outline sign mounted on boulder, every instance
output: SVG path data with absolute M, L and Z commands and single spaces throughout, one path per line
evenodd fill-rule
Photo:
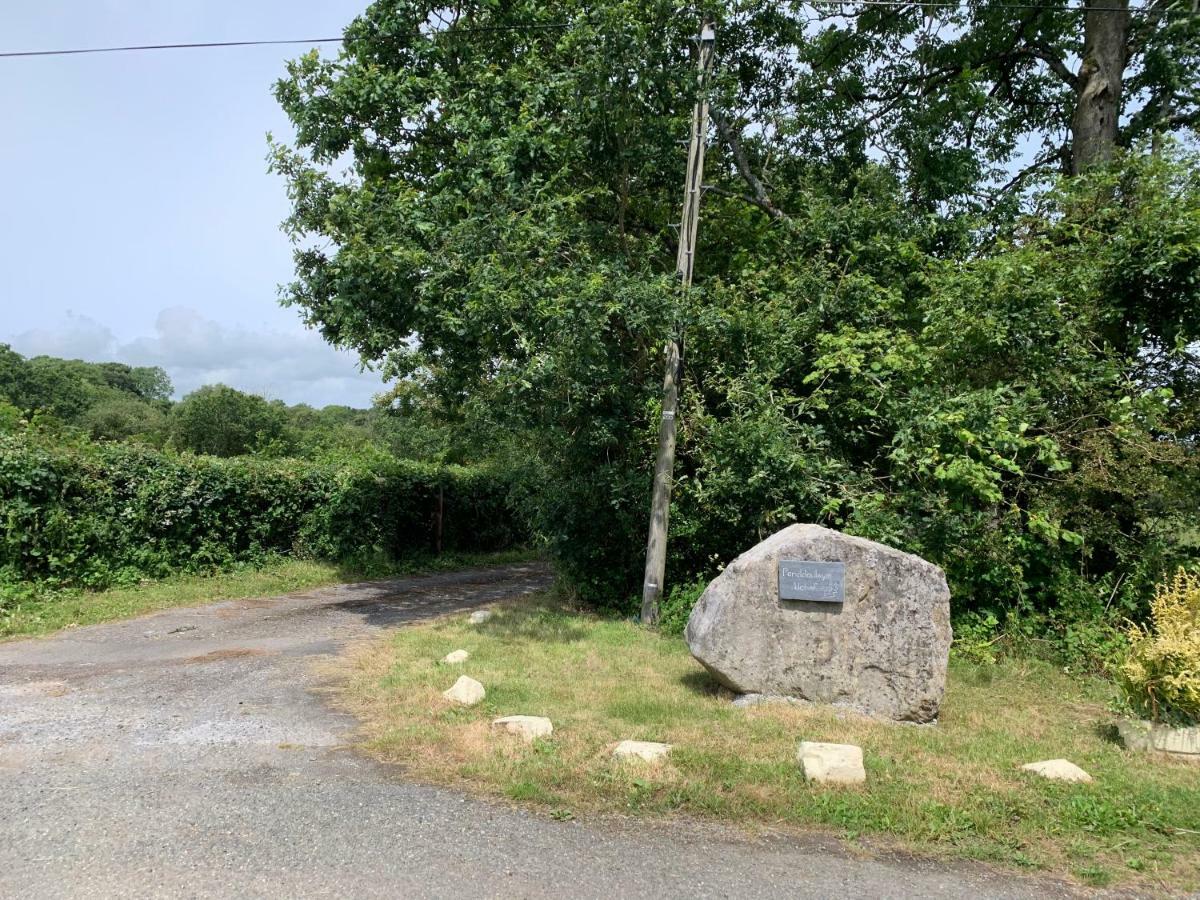
M 943 570 L 930 562 L 890 547 L 814 525 L 792 525 L 740 555 L 708 587 L 691 613 L 685 634 L 691 652 L 719 682 L 739 693 L 776 695 L 847 707 L 870 715 L 904 721 L 929 722 L 936 719 L 944 691 L 951 635 L 948 588 Z

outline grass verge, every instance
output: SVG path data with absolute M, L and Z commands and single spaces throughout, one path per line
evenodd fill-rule
M 658 815 L 678 812 L 757 827 L 827 827 L 852 840 L 865 837 L 929 855 L 963 857 L 1077 876 L 1088 883 L 1151 882 L 1171 891 L 1200 886 L 1200 765 L 1128 754 L 1113 738 L 1105 684 L 1073 677 L 1041 661 L 953 665 L 941 720 L 935 727 L 890 725 L 825 709 L 767 706 L 735 710 L 680 641 L 622 622 L 569 612 L 543 597 L 500 608 L 487 624 L 471 627 L 464 614 L 404 628 L 387 639 L 360 647 L 347 660 L 341 698 L 365 723 L 368 750 L 403 765 L 416 777 L 546 808 L 559 819 L 585 812 Z M 806 783 L 794 759 L 800 739 L 861 744 L 864 750 L 869 783 L 863 788 L 834 788 Z M 530 746 L 489 732 L 490 718 L 511 713 L 551 717 L 555 734 Z M 675 745 L 668 764 L 652 767 L 613 762 L 610 749 L 621 739 L 661 740 Z M 1093 785 L 1071 785 L 1046 781 L 1018 770 L 1023 762 L 1067 756 L 1094 776 Z M 480 680 L 489 692 L 483 704 L 469 709 L 450 706 L 440 695 L 462 672 Z M 458 647 L 472 654 L 466 665 L 450 667 L 436 661 Z
M 448 553 L 438 556 L 417 556 L 390 563 L 361 566 L 288 558 L 277 558 L 223 572 L 181 576 L 101 591 L 47 590 L 28 585 L 10 586 L 8 601 L 0 591 L 0 639 L 41 635 L 67 627 L 90 625 L 174 607 L 204 604 L 224 600 L 276 595 L 339 583 L 519 562 L 535 558 L 528 550 L 493 553 Z

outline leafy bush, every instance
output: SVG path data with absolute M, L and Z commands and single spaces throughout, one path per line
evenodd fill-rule
M 1130 624 L 1128 631 L 1130 646 L 1126 659 L 1119 671 L 1119 678 L 1130 706 L 1137 714 L 1152 720 L 1184 725 L 1200 724 L 1200 577 L 1181 569 L 1173 577 L 1159 585 L 1151 605 L 1151 621 L 1149 625 Z
M 15 406 L 2 398 L 0 398 L 0 432 L 12 432 L 18 430 L 22 421 L 21 411 Z
M 683 633 L 693 608 L 709 584 L 703 578 L 694 581 L 673 586 L 664 600 L 660 603 L 660 617 L 659 626 L 662 631 L 668 634 L 678 635 Z
M 503 549 L 521 540 L 524 534 L 509 507 L 507 478 L 495 471 L 397 461 L 382 454 L 353 456 L 320 465 L 300 460 L 230 459 L 174 454 L 129 444 L 50 443 L 36 434 L 0 435 L 0 581 L 97 588 L 141 578 L 220 567 L 281 553 L 340 560 L 355 556 L 398 556 L 434 549 L 439 492 L 443 511 L 442 546 L 448 550 L 485 551 Z
M 126 440 L 135 438 L 151 443 L 162 429 L 167 416 L 157 407 L 132 398 L 119 397 L 101 401 L 87 410 L 80 416 L 79 424 L 94 440 Z
M 204 386 L 189 394 L 172 409 L 170 423 L 171 441 L 178 449 L 224 457 L 243 455 L 278 442 L 282 439 L 287 409 L 281 402 L 272 403 L 260 396 L 249 394 L 221 384 Z
M 951 651 L 955 657 L 980 665 L 993 665 L 997 663 L 1000 655 L 998 648 L 1004 637 L 999 621 L 993 612 L 972 610 L 958 617 L 953 624 L 953 641 Z
M 718 565 L 789 523 L 815 522 L 917 553 L 946 569 L 956 615 L 992 612 L 1007 635 L 1019 624 L 1039 630 L 1013 634 L 1072 663 L 1105 670 L 1124 642 L 1115 623 L 1143 617 L 1156 579 L 1200 557 L 1190 530 L 1200 498 L 1199 369 L 1186 366 L 1169 346 L 1152 357 L 1118 323 L 1152 305 L 1136 275 L 1145 266 L 1173 274 L 1172 303 L 1200 295 L 1200 175 L 1152 158 L 1076 181 L 1040 198 L 1042 211 L 968 259 L 944 261 L 925 249 L 939 240 L 935 224 L 906 217 L 884 178 L 861 184 L 853 199 L 807 194 L 803 228 L 774 230 L 723 277 L 692 288 L 686 312 L 687 362 L 682 383 L 668 562 L 669 584 L 715 575 Z M 635 342 L 607 320 L 621 307 L 630 330 L 658 317 L 650 287 L 616 274 L 555 287 L 555 297 L 571 297 L 570 316 L 553 304 L 531 333 L 560 335 L 562 343 L 512 363 L 514 373 L 482 383 L 467 414 L 522 429 L 531 513 L 581 600 L 603 607 L 638 590 L 659 417 L 659 359 L 646 368 L 641 347 L 658 347 L 662 332 L 648 327 Z

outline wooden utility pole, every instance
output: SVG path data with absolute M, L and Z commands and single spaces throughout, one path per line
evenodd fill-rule
M 681 358 L 679 325 L 675 324 L 675 332 L 666 344 L 662 413 L 655 469 L 643 589 L 641 620 L 645 625 L 658 622 L 660 600 L 664 583 L 669 512 L 676 438 L 676 418 Z M 699 36 L 698 73 L 698 98 L 694 108 L 689 146 L 676 272 L 679 276 L 685 301 L 692 282 L 709 113 L 707 84 L 715 49 L 715 29 L 712 24 L 705 23 Z

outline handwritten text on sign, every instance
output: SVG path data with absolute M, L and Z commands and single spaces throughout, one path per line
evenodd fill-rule
M 780 599 L 840 603 L 844 601 L 845 565 L 841 562 L 831 562 L 800 560 L 779 560 L 778 590 Z

